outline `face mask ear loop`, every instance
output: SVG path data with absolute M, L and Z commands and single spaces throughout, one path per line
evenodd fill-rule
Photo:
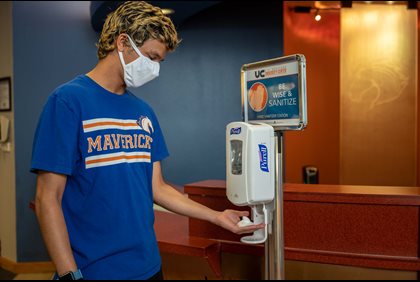
M 139 56 L 143 56 L 140 51 L 137 47 L 134 42 L 128 34 L 127 35 L 127 36 L 132 47 Z
M 120 58 L 121 63 L 124 69 L 125 65 L 126 66 L 123 56 L 122 52 L 118 51 L 118 54 Z
M 118 52 L 119 57 L 122 65 L 123 67 L 124 69 L 125 67 L 127 64 L 126 64 L 124 59 L 123 57 L 123 53 L 117 50 Z M 131 45 L 133 45 L 132 42 L 131 38 L 126 34 L 129 39 Z

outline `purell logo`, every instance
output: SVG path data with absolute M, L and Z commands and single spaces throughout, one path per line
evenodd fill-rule
M 260 165 L 260 169 L 265 172 L 269 172 L 268 165 L 268 150 L 265 144 L 259 144 L 259 149 Z
M 234 135 L 235 134 L 239 135 L 241 132 L 241 127 L 237 127 L 239 128 L 232 128 L 230 132 L 230 135 Z

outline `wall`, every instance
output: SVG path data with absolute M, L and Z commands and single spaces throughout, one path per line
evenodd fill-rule
M 420 169 L 420 96 L 419 92 L 420 86 L 420 72 L 417 68 L 417 78 L 418 76 L 417 88 L 416 93 L 417 91 L 417 112 L 416 110 L 417 118 L 417 145 L 418 143 L 417 152 L 417 168 Z M 420 43 L 420 20 L 419 13 L 417 10 L 417 18 L 418 22 L 417 24 L 418 40 L 417 49 L 418 47 L 418 52 L 420 52 L 420 47 L 419 49 Z M 420 188 L 420 173 L 417 173 L 417 182 L 416 186 Z M 417 61 L 418 68 L 420 65 L 420 56 L 418 53 L 417 57 L 418 63 Z
M 307 68 L 308 128 L 302 132 L 289 132 L 285 133 L 286 165 L 286 182 L 295 182 L 302 183 L 302 175 L 301 168 L 305 165 L 314 165 L 319 168 L 320 183 L 333 184 L 340 183 L 340 62 L 340 12 L 336 10 L 322 12 L 322 20 L 318 22 L 314 21 L 314 13 L 309 14 L 301 13 L 293 13 L 286 7 L 297 4 L 293 1 L 286 1 L 284 12 L 284 54 L 303 53 L 307 59 Z M 420 116 L 418 112 L 420 108 L 420 100 L 418 96 L 418 85 L 414 102 L 417 107 L 415 115 L 417 135 L 417 140 L 414 145 L 414 154 L 417 158 L 415 172 L 413 172 L 413 153 L 405 156 L 406 161 L 410 163 L 410 175 L 416 174 L 417 183 L 410 181 L 410 186 L 415 185 L 420 186 L 420 174 L 418 170 L 420 166 Z M 406 171 L 400 171 L 399 167 L 392 172 L 396 178 L 399 172 L 406 173 Z M 393 139 L 402 138 L 398 134 L 394 134 Z M 407 185 L 408 182 L 399 181 L 399 185 Z M 420 21 L 418 17 L 418 33 L 420 25 Z M 385 185 L 396 184 L 389 181 Z M 420 83 L 420 77 L 416 69 L 418 79 Z M 417 55 L 417 60 L 420 60 L 420 56 Z M 353 170 L 349 169 L 350 175 Z
M 89 71 L 96 63 L 96 35 L 90 25 L 89 2 L 77 1 L 54 1 L 26 2 L 14 1 L 13 6 L 13 36 L 15 103 L 16 143 L 16 193 L 17 229 L 17 258 L 18 262 L 45 260 L 50 260 L 43 244 L 34 212 L 28 206 L 29 202 L 35 198 L 35 175 L 29 172 L 32 150 L 32 142 L 37 122 L 43 106 L 51 92 L 59 85 L 72 79 L 75 75 Z
M 416 154 L 418 145 L 417 134 L 417 106 L 416 102 L 417 90 L 417 10 L 409 10 L 405 5 L 355 4 L 351 8 L 341 9 L 340 90 L 340 184 L 396 186 L 415 186 L 418 171 Z
M 171 155 L 163 164 L 167 180 L 176 184 L 183 184 L 202 179 L 225 179 L 225 126 L 231 121 L 241 120 L 240 69 L 243 64 L 282 55 L 282 8 L 280 2 L 255 5 L 242 3 L 240 13 L 236 4 L 223 3 L 197 15 L 178 28 L 183 41 L 180 47 L 162 63 L 160 78 L 133 92 L 150 103 L 159 118 Z M 96 63 L 96 35 L 89 24 L 89 2 L 56 1 L 52 2 L 25 2 L 15 1 L 13 5 L 14 82 L 16 95 L 15 108 L 16 136 L 16 170 L 17 258 L 18 262 L 50 260 L 44 247 L 34 212 L 28 208 L 28 203 L 35 198 L 35 176 L 29 172 L 33 137 L 38 119 L 46 99 L 56 87 L 79 74 L 88 72 Z
M 339 83 L 339 28 L 340 20 L 338 11 L 322 13 L 322 20 L 317 23 L 314 19 L 314 14 L 294 13 L 288 10 L 289 1 L 286 1 L 284 11 L 284 55 L 300 53 L 305 55 L 307 64 L 307 100 L 308 126 L 303 132 L 285 132 L 285 182 L 303 183 L 302 176 L 302 167 L 306 165 L 313 165 L 319 168 L 319 182 L 325 184 L 337 184 L 339 180 Z
M 218 4 L 198 14 L 182 24 L 178 29 L 182 41 L 180 47 L 162 63 L 160 77 L 134 92 L 149 102 L 157 112 L 171 156 L 163 162 L 163 170 L 167 180 L 180 185 L 206 179 L 225 179 L 225 128 L 230 121 L 242 121 L 240 83 L 240 69 L 243 64 L 282 56 L 282 9 L 281 2 L 263 1 L 257 5 L 252 2 L 241 3 L 240 11 L 236 2 Z
M 0 112 L 0 115 L 7 117 L 10 121 L 9 141 L 12 145 L 12 152 L 2 152 L 0 149 L 0 233 L 1 249 L 0 256 L 7 259 L 15 261 L 17 256 L 16 245 L 16 223 L 15 178 L 15 164 L 14 141 L 14 98 L 12 85 L 12 110 L 9 112 Z M 12 42 L 12 1 L 2 1 L 0 4 L 0 32 L 2 39 L 0 46 L 0 77 L 11 77 L 13 82 L 13 68 L 12 61 L 13 57 Z

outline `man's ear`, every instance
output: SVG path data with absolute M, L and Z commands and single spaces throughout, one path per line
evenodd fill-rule
M 120 34 L 116 39 L 116 49 L 120 52 L 122 52 L 127 45 L 128 41 L 127 35 L 125 34 Z

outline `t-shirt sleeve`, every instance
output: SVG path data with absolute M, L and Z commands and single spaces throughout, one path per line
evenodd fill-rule
M 72 175 L 74 171 L 78 157 L 77 150 L 79 126 L 76 115 L 70 108 L 68 104 L 55 94 L 52 94 L 49 98 L 40 117 L 35 134 L 33 145 L 31 168 L 31 172 L 37 173 L 40 170 L 68 175 Z
M 153 125 L 153 134 L 152 132 L 153 143 L 151 151 L 151 158 L 152 162 L 160 161 L 164 159 L 169 156 L 169 154 L 163 134 L 158 121 L 155 115 L 154 114 L 152 115 L 153 121 L 152 119 Z

